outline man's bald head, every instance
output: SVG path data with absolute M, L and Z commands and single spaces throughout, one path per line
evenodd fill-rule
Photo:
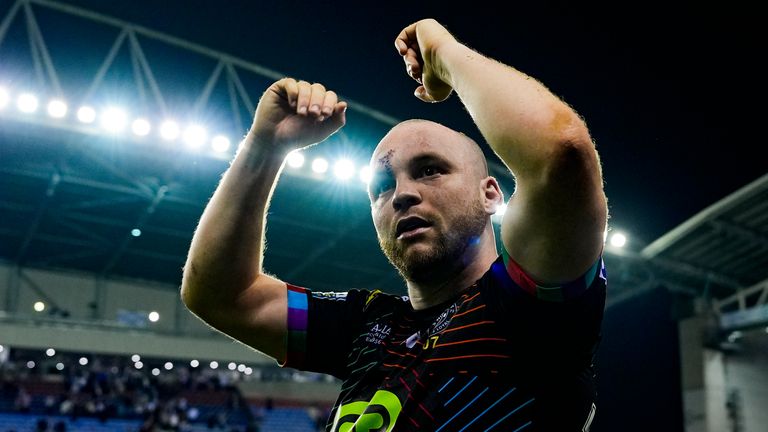
M 408 146 L 426 142 L 439 146 L 443 145 L 450 148 L 456 157 L 471 167 L 473 172 L 479 178 L 486 178 L 489 174 L 488 165 L 485 155 L 479 145 L 471 138 L 464 134 L 433 121 L 422 119 L 410 119 L 394 125 L 382 139 L 372 155 L 371 164 L 375 169 L 377 165 L 386 165 L 389 157 L 402 146 Z

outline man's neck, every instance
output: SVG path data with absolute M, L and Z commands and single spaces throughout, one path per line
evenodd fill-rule
M 479 248 L 479 250 L 469 251 L 461 259 L 463 263 L 457 265 L 453 271 L 444 272 L 438 277 L 433 278 L 428 282 L 422 282 L 406 281 L 411 305 L 416 310 L 425 309 L 449 300 L 476 282 L 486 272 L 497 257 L 494 243 L 492 246 Z

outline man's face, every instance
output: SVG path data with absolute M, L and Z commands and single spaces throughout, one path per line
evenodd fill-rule
M 485 168 L 479 150 L 459 134 L 443 126 L 429 122 L 413 122 L 396 126 L 381 142 L 375 151 L 371 161 L 373 179 L 369 186 L 373 220 L 381 248 L 389 260 L 408 281 L 428 281 L 434 274 L 464 266 L 462 259 L 468 247 L 477 243 L 489 220 L 489 214 L 484 198 Z

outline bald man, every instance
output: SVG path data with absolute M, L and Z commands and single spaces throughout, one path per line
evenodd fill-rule
M 492 149 L 515 175 L 516 185 L 501 226 L 502 251 L 497 251 L 491 217 L 504 199 L 496 179 L 489 176 L 483 152 L 472 139 L 437 123 L 423 120 L 406 121 L 392 128 L 376 148 L 369 163 L 374 173 L 369 189 L 372 217 L 382 251 L 405 279 L 408 297 L 389 295 L 375 289 L 333 293 L 316 293 L 265 274 L 262 268 L 266 209 L 287 153 L 321 142 L 345 124 L 346 103 L 320 84 L 286 78 L 275 82 L 261 97 L 250 132 L 203 214 L 191 246 L 182 284 L 182 298 L 188 308 L 211 326 L 290 367 L 331 374 L 344 381 L 326 428 L 330 431 L 533 431 L 588 431 L 596 410 L 593 359 L 598 344 L 607 283 L 601 257 L 607 213 L 599 160 L 585 124 L 574 111 L 535 80 L 516 70 L 483 56 L 460 43 L 439 23 L 428 18 L 404 28 L 394 42 L 409 74 L 418 84 L 414 95 L 425 102 L 441 102 L 455 91 Z

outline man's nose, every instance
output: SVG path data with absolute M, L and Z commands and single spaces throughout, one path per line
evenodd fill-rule
M 399 182 L 395 190 L 395 191 L 392 203 L 395 211 L 404 211 L 411 207 L 420 203 L 421 201 L 421 197 L 419 192 L 411 182 Z

